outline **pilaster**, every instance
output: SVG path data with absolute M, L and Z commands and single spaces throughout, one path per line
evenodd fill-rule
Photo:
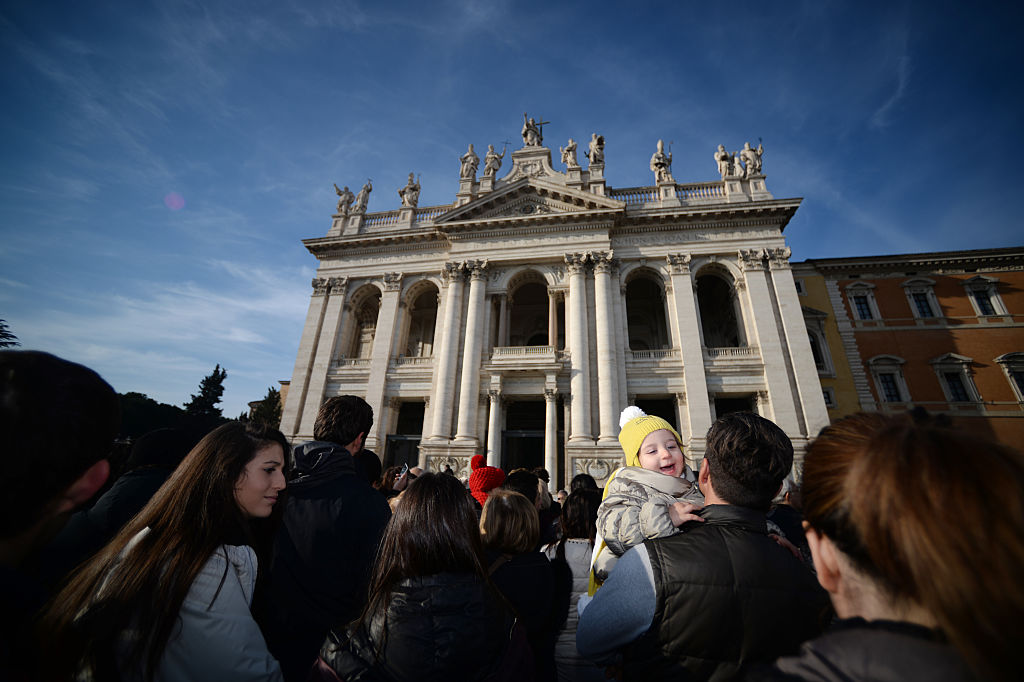
M 327 375 L 334 357 L 339 333 L 341 327 L 348 280 L 344 277 L 328 278 L 327 283 L 328 294 L 318 341 L 311 369 L 299 426 L 299 433 L 312 437 L 316 416 L 323 401 Z
M 387 426 L 382 417 L 382 409 L 384 405 L 385 379 L 391 359 L 395 328 L 400 304 L 401 283 L 403 276 L 401 272 L 391 272 L 383 275 L 384 288 L 374 336 L 369 375 L 366 392 L 366 400 L 377 417 L 372 434 L 367 435 L 365 447 L 372 450 L 378 450 L 383 443 L 383 434 L 386 434 Z
M 312 293 L 292 375 L 292 383 L 282 412 L 281 431 L 293 441 L 298 440 L 299 426 L 302 412 L 306 399 L 308 386 L 323 322 L 328 286 L 328 279 L 315 277 L 312 281 Z
M 693 280 L 689 265 L 691 258 L 690 254 L 669 254 L 667 258 L 672 292 L 671 299 L 674 310 L 675 330 L 674 328 L 675 344 L 679 348 L 684 370 L 683 381 L 686 403 L 687 428 L 689 439 L 685 446 L 688 459 L 692 466 L 703 458 L 707 432 L 711 425 L 711 414 L 700 334 L 699 314 L 695 296 Z

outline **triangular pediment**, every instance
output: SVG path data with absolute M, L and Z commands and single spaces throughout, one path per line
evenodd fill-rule
M 525 218 L 536 218 L 568 214 L 584 214 L 590 212 L 624 211 L 625 202 L 538 178 L 523 178 L 479 197 L 436 218 L 434 224 L 443 224 L 494 219 Z

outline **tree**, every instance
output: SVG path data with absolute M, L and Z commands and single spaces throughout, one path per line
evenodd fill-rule
M 17 339 L 16 335 L 11 332 L 5 320 L 0 319 L 0 348 L 5 348 L 19 346 L 21 345 Z
M 265 396 L 262 400 L 255 404 L 251 416 L 251 420 L 255 423 L 261 423 L 276 429 L 279 428 L 282 413 L 282 409 L 280 392 L 275 387 L 269 387 Z
M 125 437 L 134 439 L 158 428 L 177 428 L 187 426 L 187 418 L 184 410 L 177 406 L 160 403 L 144 394 L 136 392 L 129 392 L 123 394 L 119 394 L 122 414 L 121 435 Z
M 221 369 L 218 363 L 212 373 L 203 378 L 200 384 L 198 394 L 193 394 L 190 401 L 184 404 L 185 412 L 190 416 L 211 424 L 215 424 L 223 420 L 222 409 L 216 406 L 221 400 L 224 390 L 223 383 L 227 375 L 226 369 Z

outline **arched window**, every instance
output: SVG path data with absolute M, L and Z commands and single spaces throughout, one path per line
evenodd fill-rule
M 353 303 L 354 331 L 348 357 L 355 358 L 367 358 L 371 357 L 379 308 L 381 300 L 381 292 L 373 287 L 371 292 L 356 299 Z
M 528 281 L 517 288 L 508 297 L 509 307 L 509 318 L 508 337 L 510 346 L 549 346 L 549 321 L 548 312 L 549 298 L 545 284 L 534 281 Z
M 738 347 L 743 345 L 738 319 L 735 289 L 731 283 L 718 274 L 707 273 L 696 277 L 698 303 L 705 347 Z
M 664 292 L 662 286 L 651 278 L 646 276 L 639 276 L 631 279 L 626 286 L 626 305 L 629 345 L 630 350 L 662 349 L 670 347 L 665 307 Z
M 409 310 L 409 323 L 405 355 L 412 357 L 428 357 L 433 354 L 434 332 L 437 314 L 437 301 L 438 293 L 436 288 L 429 287 L 416 296 Z

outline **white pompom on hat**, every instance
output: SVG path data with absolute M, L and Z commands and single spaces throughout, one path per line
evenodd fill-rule
M 640 466 L 639 457 L 639 449 L 647 435 L 655 431 L 663 429 L 671 431 L 681 449 L 683 445 L 681 437 L 673 426 L 668 422 L 660 417 L 648 415 L 640 408 L 636 406 L 627 406 L 620 415 L 620 433 L 618 438 L 624 453 L 627 466 Z

